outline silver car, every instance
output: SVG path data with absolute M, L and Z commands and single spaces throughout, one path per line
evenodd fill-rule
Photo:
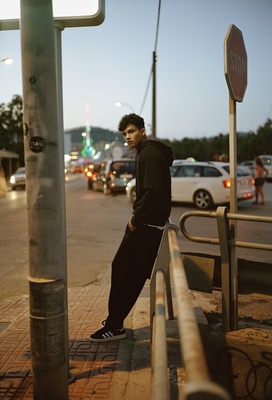
M 92 183 L 91 188 L 95 191 L 101 191 L 105 194 L 108 194 L 116 192 L 125 192 L 127 183 L 133 178 L 135 177 L 136 171 L 136 164 L 134 159 L 121 158 L 119 159 L 112 159 L 104 160 L 99 166 L 92 178 Z
M 249 161 L 244 161 L 240 163 L 238 167 L 248 174 L 252 176 L 254 175 L 255 163 L 255 161 L 253 160 L 247 160 Z
M 262 160 L 263 164 L 268 170 L 269 171 L 266 179 L 268 180 L 266 181 L 272 181 L 272 155 L 259 155 L 259 158 Z
M 11 188 L 12 190 L 16 190 L 18 188 L 23 188 L 25 189 L 26 184 L 26 180 L 25 167 L 20 167 L 22 168 L 17 169 L 15 173 L 10 177 L 10 182 Z

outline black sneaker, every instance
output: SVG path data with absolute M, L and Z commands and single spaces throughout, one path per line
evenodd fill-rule
M 113 330 L 110 330 L 104 326 L 104 327 L 95 332 L 94 334 L 90 335 L 89 339 L 94 342 L 104 342 L 109 341 L 122 339 L 126 338 L 126 332 L 125 328 Z

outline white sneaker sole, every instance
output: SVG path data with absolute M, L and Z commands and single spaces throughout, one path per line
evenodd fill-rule
M 123 333 L 123 334 L 107 337 L 99 339 L 90 337 L 89 336 L 89 340 L 93 342 L 104 342 L 118 340 L 127 338 L 126 337 L 126 333 Z

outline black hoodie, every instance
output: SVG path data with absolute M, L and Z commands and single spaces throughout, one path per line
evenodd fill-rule
M 136 199 L 133 205 L 133 216 L 130 222 L 136 227 L 142 224 L 147 224 L 160 226 L 164 226 L 170 216 L 171 208 L 171 179 L 169 167 L 172 165 L 173 160 L 172 149 L 159 141 L 147 140 L 139 147 L 137 154 L 136 191 Z

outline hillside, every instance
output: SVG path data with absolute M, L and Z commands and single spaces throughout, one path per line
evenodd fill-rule
M 117 131 L 112 131 L 105 129 L 97 127 L 92 127 L 90 133 L 90 135 L 93 141 L 93 144 L 97 144 L 95 143 L 102 141 L 110 143 L 116 140 L 117 142 L 116 137 L 120 143 L 124 143 L 124 139 L 122 134 Z M 85 132 L 85 127 L 79 127 L 73 129 L 67 130 L 66 129 L 65 134 L 70 134 L 71 136 L 71 142 L 74 143 L 78 143 L 82 142 L 82 132 Z

